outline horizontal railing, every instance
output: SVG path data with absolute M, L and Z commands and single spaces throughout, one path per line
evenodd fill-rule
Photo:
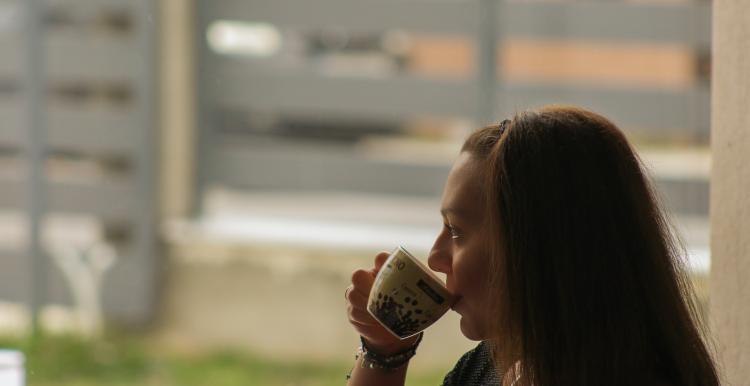
M 79 180 L 68 178 L 56 178 L 46 183 L 45 188 L 47 194 L 46 211 L 55 213 L 84 214 L 95 216 L 106 222 L 123 223 L 135 223 L 139 215 L 136 211 L 137 207 L 137 197 L 132 181 L 115 181 Z M 24 181 L 23 176 L 13 177 L 1 176 L 0 181 L 0 188 L 4 192 L 0 197 L 0 208 L 22 208 L 26 206 L 26 195 L 24 195 Z
M 137 42 L 128 37 L 99 35 L 84 31 L 67 31 L 63 30 L 47 36 L 45 47 L 47 77 L 57 83 L 86 81 L 91 82 L 117 82 L 124 83 L 133 82 L 142 70 L 139 63 L 141 59 L 137 54 Z M 21 54 L 25 48 L 25 42 L 21 33 L 17 31 L 0 35 L 0 52 L 20 54 L 3 56 L 0 66 L 0 79 L 19 78 L 25 69 L 24 58 Z
M 411 162 L 401 157 L 371 154 L 364 156 L 342 146 L 321 147 L 317 145 L 302 142 L 296 143 L 288 141 L 259 141 L 255 144 L 228 141 L 217 144 L 208 165 L 207 173 L 212 176 L 212 184 L 251 190 L 275 190 L 318 193 L 325 191 L 343 191 L 431 197 L 439 196 L 451 167 L 451 157 L 446 156 L 445 162 Z M 708 216 L 709 179 L 707 175 L 695 174 L 681 177 L 660 173 L 657 169 L 652 177 L 654 184 L 664 199 L 668 209 L 677 213 L 696 216 Z
M 273 111 L 336 116 L 355 116 L 365 119 L 409 119 L 417 114 L 454 117 L 471 117 L 477 114 L 478 87 L 473 81 L 429 78 L 422 76 L 401 74 L 380 78 L 369 76 L 339 76 L 323 73 L 304 67 L 277 69 L 267 66 L 259 66 L 232 58 L 215 58 L 211 82 L 207 84 L 205 97 L 214 104 L 223 108 Z M 497 99 L 502 102 L 498 112 L 499 116 L 507 116 L 515 111 L 550 103 L 566 103 L 580 105 L 605 113 L 622 126 L 638 127 L 675 133 L 696 133 L 709 127 L 710 91 L 706 84 L 684 89 L 613 88 L 508 82 L 497 86 Z

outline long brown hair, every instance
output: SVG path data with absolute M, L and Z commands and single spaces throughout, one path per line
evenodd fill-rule
M 719 384 L 716 369 L 703 338 L 705 331 L 697 312 L 692 289 L 684 267 L 685 252 L 644 173 L 642 164 L 623 134 L 609 119 L 578 107 L 550 106 L 519 114 L 502 124 L 479 129 L 466 140 L 462 149 L 483 163 L 487 200 L 488 226 L 493 235 L 489 247 L 494 266 L 488 289 L 496 300 L 493 324 L 499 338 L 492 344 L 498 371 L 511 371 L 507 358 L 517 359 L 518 386 L 585 386 L 658 384 L 714 386 Z

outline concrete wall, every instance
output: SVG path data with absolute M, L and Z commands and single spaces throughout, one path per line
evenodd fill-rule
M 715 0 L 714 5 L 712 130 L 713 170 L 711 184 L 711 248 L 712 252 L 711 293 L 711 311 L 714 335 L 717 339 L 718 357 L 724 368 L 723 373 L 727 385 L 747 385 L 750 378 L 750 157 L 750 115 L 748 111 L 750 102 L 750 2 L 746 0 Z

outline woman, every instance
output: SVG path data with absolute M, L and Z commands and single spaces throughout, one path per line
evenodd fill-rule
M 428 257 L 429 268 L 446 274 L 448 288 L 460 298 L 452 309 L 461 315 L 461 332 L 469 339 L 481 342 L 461 359 L 445 378 L 444 385 L 584 386 L 591 385 L 719 385 L 717 373 L 706 346 L 689 283 L 680 260 L 684 253 L 656 200 L 640 162 L 620 130 L 606 118 L 580 108 L 553 106 L 519 114 L 499 125 L 482 128 L 469 136 L 448 178 L 442 198 L 443 227 Z M 378 254 L 373 270 L 356 270 L 347 292 L 349 321 L 362 337 L 365 355 L 359 355 L 348 385 L 403 385 L 408 361 L 422 337 L 399 341 L 388 334 L 366 311 L 366 300 L 375 275 L 388 254 Z M 392 366 L 383 366 L 387 357 L 393 357 Z

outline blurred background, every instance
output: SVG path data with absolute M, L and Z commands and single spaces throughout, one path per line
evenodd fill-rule
M 0 347 L 24 351 L 28 385 L 343 385 L 359 339 L 347 322 L 343 294 L 354 268 L 370 266 L 376 253 L 403 245 L 424 259 L 441 226 L 439 200 L 445 178 L 464 138 L 475 128 L 546 103 L 577 104 L 603 114 L 619 125 L 637 148 L 687 249 L 687 263 L 701 302 L 705 306 L 710 258 L 708 245 L 711 3 L 706 0 L 538 0 L 0 0 L 0 230 Z M 450 314 L 429 330 L 412 367 L 409 384 L 438 384 L 462 353 L 476 344 L 462 337 L 456 316 Z

